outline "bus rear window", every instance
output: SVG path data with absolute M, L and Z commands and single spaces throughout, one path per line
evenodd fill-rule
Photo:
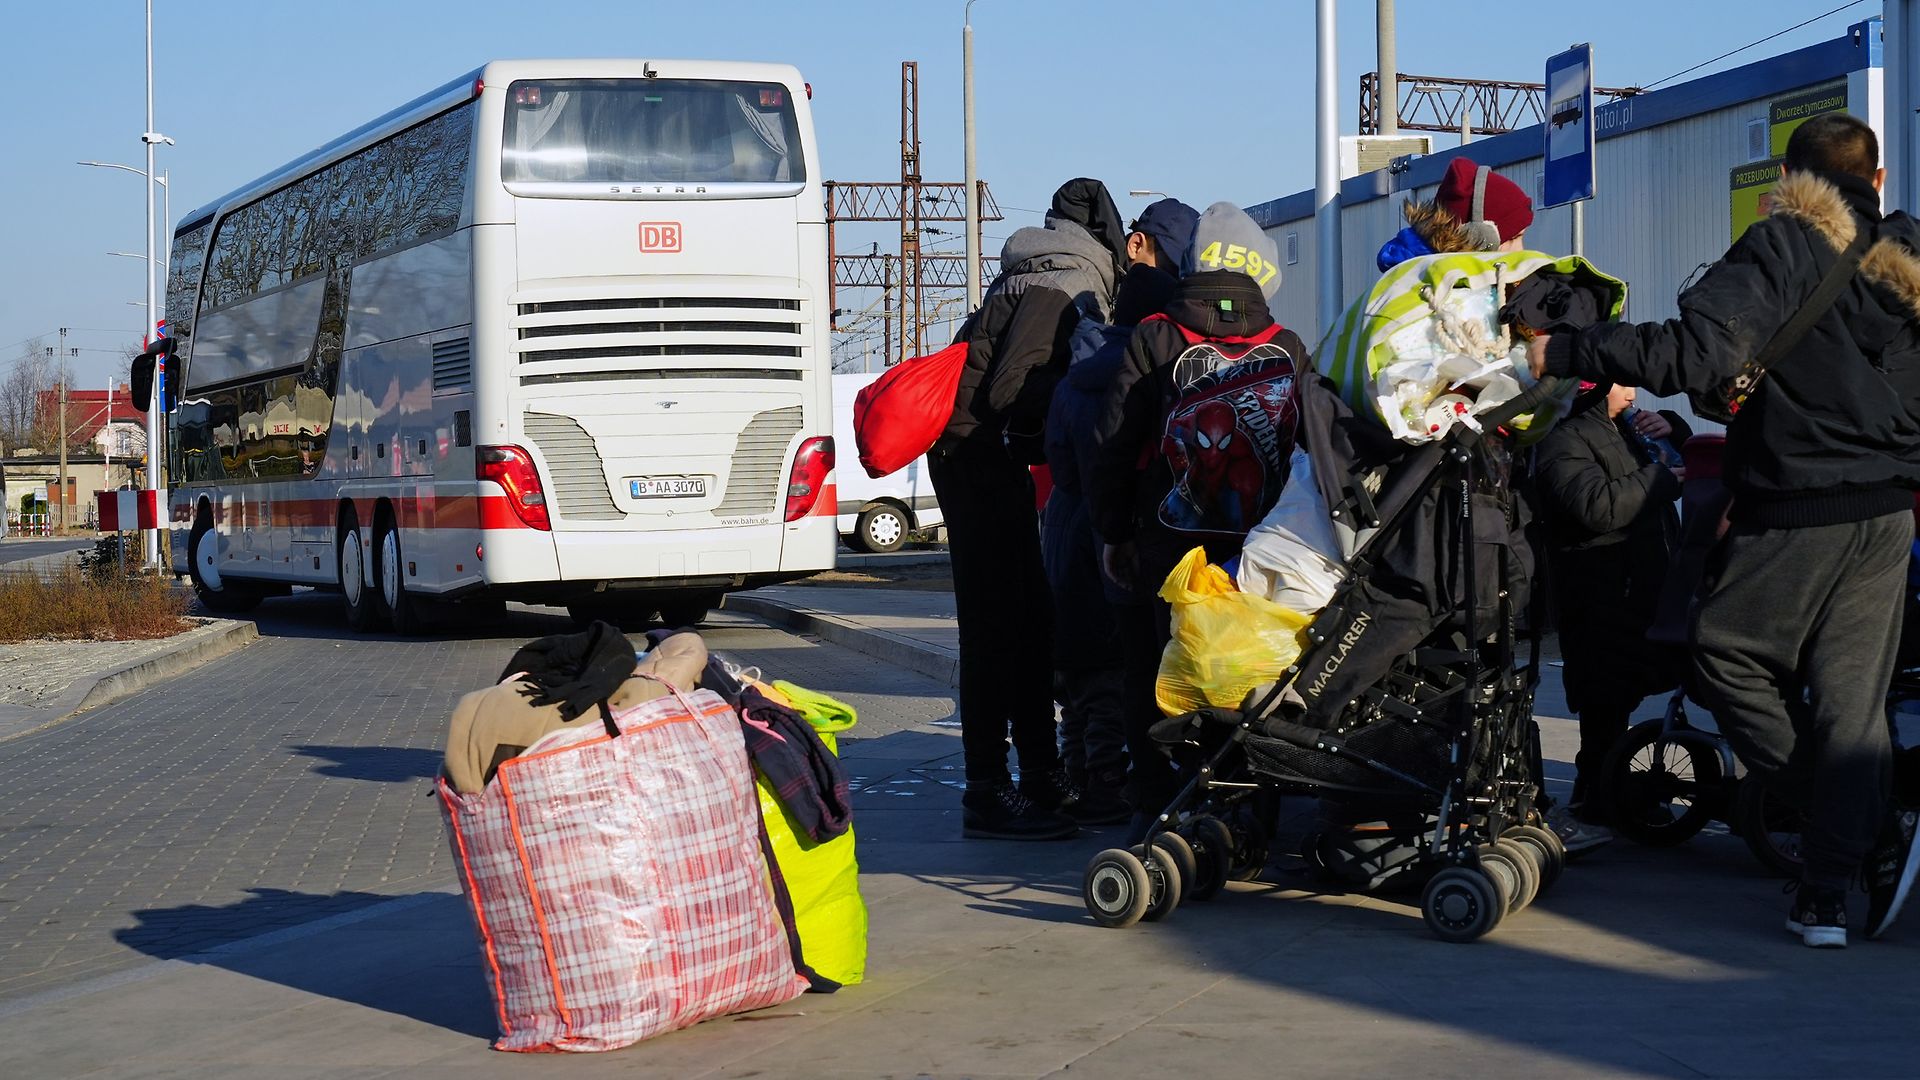
M 804 181 L 806 174 L 791 96 L 782 85 L 723 81 L 650 79 L 622 80 L 518 80 L 508 87 L 503 154 L 503 179 L 508 182 L 654 183 L 752 183 Z

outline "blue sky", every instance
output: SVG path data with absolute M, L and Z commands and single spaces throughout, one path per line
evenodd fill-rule
M 824 177 L 841 180 L 897 179 L 899 61 L 919 60 L 924 174 L 929 180 L 961 179 L 960 0 L 671 0 L 396 0 L 288 4 L 280 0 L 155 0 L 156 126 L 179 144 L 161 148 L 156 169 L 171 169 L 175 217 L 491 57 L 670 56 L 793 62 L 813 84 Z M 974 6 L 979 169 L 1005 207 L 1041 208 L 1058 182 L 1079 174 L 1105 179 L 1127 213 L 1137 209 L 1128 188 L 1163 189 L 1199 206 L 1220 198 L 1251 204 L 1312 185 L 1314 6 L 1309 0 L 977 0 Z M 79 381 L 102 385 L 142 323 L 143 264 L 105 253 L 142 250 L 139 176 L 73 165 L 82 158 L 142 164 L 144 6 L 137 0 L 26 4 L 8 12 L 10 106 L 1 111 L 0 221 L 0 366 L 18 356 L 21 339 L 73 326 Z M 1545 56 L 1575 41 L 1593 41 L 1601 85 L 1645 84 L 1827 10 L 1841 0 L 1624 0 L 1564 7 L 1577 18 L 1544 18 L 1560 6 L 1399 0 L 1399 68 L 1410 73 L 1539 81 Z M 1360 75 L 1374 68 L 1373 0 L 1341 0 L 1340 117 L 1344 132 L 1355 129 Z M 1835 37 L 1880 7 L 1866 1 L 1695 75 Z M 1012 209 L 990 238 L 1039 217 Z

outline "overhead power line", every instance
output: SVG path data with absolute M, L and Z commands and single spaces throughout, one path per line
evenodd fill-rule
M 1680 77 L 1741 53 L 1756 46 L 1812 24 L 1865 2 L 1867 0 L 1851 0 L 1832 9 L 1703 62 L 1645 85 L 1642 89 L 1649 90 Z

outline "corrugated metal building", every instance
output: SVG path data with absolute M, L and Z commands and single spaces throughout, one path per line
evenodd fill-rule
M 1630 282 L 1628 318 L 1640 321 L 1671 317 L 1680 287 L 1698 268 L 1717 259 L 1731 243 L 1735 217 L 1733 185 L 1769 175 L 1765 163 L 1778 154 L 1795 120 L 1842 105 L 1881 131 L 1881 21 L 1876 18 L 1852 26 L 1843 37 L 1726 72 L 1596 107 L 1597 197 L 1586 205 L 1585 253 L 1598 267 Z M 1463 155 L 1495 169 L 1539 197 L 1544 131 L 1537 125 L 1419 158 L 1396 176 L 1384 170 L 1347 179 L 1340 188 L 1344 304 L 1361 295 L 1378 276 L 1374 261 L 1379 247 L 1403 226 L 1402 203 L 1431 198 L 1450 160 Z M 1319 340 L 1314 290 L 1317 277 L 1313 191 L 1307 191 L 1247 208 L 1274 240 L 1286 265 L 1274 315 L 1310 343 Z M 1537 212 L 1527 236 L 1529 248 L 1560 254 L 1571 247 L 1571 211 L 1564 207 Z M 1758 163 L 1751 177 L 1735 177 L 1735 170 Z M 1747 190 L 1749 213 L 1757 191 Z

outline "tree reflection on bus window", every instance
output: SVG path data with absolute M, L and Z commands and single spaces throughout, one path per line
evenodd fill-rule
M 248 368 L 264 374 L 237 384 L 216 385 L 194 373 L 190 357 L 186 373 L 186 399 L 176 421 L 175 468 L 187 481 L 269 479 L 314 475 L 324 461 L 331 432 L 353 266 L 381 254 L 452 231 L 459 225 L 471 155 L 475 105 L 469 103 L 403 131 L 230 213 L 219 221 L 198 306 L 199 317 L 240 305 L 268 291 L 325 275 L 317 323 L 275 336 L 286 355 L 244 357 Z M 203 370 L 216 373 L 233 365 L 209 363 Z

